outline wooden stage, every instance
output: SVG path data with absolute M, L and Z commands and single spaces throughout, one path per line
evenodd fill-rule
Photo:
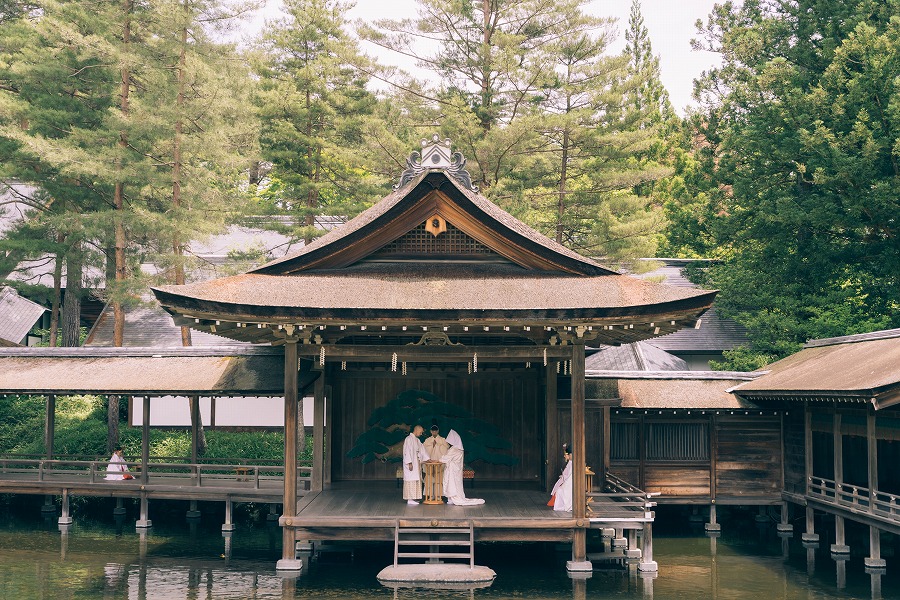
M 299 500 L 297 515 L 291 518 L 299 539 L 324 540 L 394 540 L 395 527 L 428 527 L 436 529 L 474 526 L 476 541 L 542 541 L 571 542 L 574 529 L 615 525 L 604 519 L 599 506 L 594 518 L 576 520 L 570 512 L 558 512 L 547 506 L 548 494 L 542 491 L 498 489 L 470 489 L 468 495 L 485 499 L 485 504 L 473 506 L 425 505 L 410 506 L 402 499 L 400 489 L 376 484 L 364 489 L 357 488 L 335 489 L 309 493 Z M 618 526 L 638 528 L 645 519 L 620 519 L 614 519 Z

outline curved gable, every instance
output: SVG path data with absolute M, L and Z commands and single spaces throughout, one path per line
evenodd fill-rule
M 467 189 L 443 170 L 432 169 L 423 172 L 401 189 L 397 190 L 341 227 L 330 232 L 293 255 L 266 264 L 252 271 L 263 274 L 288 274 L 315 269 L 338 269 L 347 267 L 372 257 L 404 236 L 424 226 L 429 230 L 429 220 L 443 220 L 452 232 L 461 232 L 460 243 L 443 245 L 447 251 L 431 258 L 445 261 L 473 259 L 472 247 L 485 248 L 490 252 L 479 251 L 480 259 L 501 259 L 531 271 L 553 271 L 592 276 L 617 273 L 560 245 L 532 229 L 475 192 Z M 441 230 L 434 238 L 449 234 Z

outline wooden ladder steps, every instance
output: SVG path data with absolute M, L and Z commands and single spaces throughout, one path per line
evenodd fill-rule
M 439 561 L 443 559 L 463 559 L 469 561 L 470 567 L 474 566 L 474 525 L 470 522 L 468 527 L 418 527 L 414 526 L 404 527 L 398 521 L 395 527 L 394 565 L 396 566 L 400 558 L 428 559 Z M 428 547 L 429 551 L 422 551 L 423 547 Z M 456 551 L 443 550 L 449 547 Z M 463 548 L 468 551 L 462 552 L 458 550 Z M 404 551 L 407 547 L 411 550 Z M 415 552 L 412 548 L 418 548 Z

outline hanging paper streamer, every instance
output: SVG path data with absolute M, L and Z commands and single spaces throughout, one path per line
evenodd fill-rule
M 404 362 L 402 362 L 402 375 L 407 375 L 407 364 L 404 360 Z
M 543 365 L 546 367 L 548 363 L 547 356 L 547 350 L 545 347 L 543 350 Z
M 320 361 L 320 366 L 324 366 L 325 360 L 325 348 L 326 347 L 322 346 L 320 351 L 320 355 L 319 359 Z
M 471 374 L 472 374 L 472 363 L 467 361 L 468 373 Z
M 557 362 L 556 364 L 556 368 L 557 374 L 559 374 L 561 370 L 561 367 L 560 362 Z
M 473 372 L 477 373 L 478 365 L 477 353 L 473 354 L 473 359 L 472 363 L 473 367 Z
M 526 369 L 530 369 L 531 367 L 531 362 L 526 362 L 525 365 Z
M 346 361 L 342 361 L 341 364 L 341 369 L 342 371 L 346 371 L 347 362 Z
M 391 369 L 392 373 L 397 371 L 397 366 L 398 358 L 396 353 L 392 353 L 391 365 Z

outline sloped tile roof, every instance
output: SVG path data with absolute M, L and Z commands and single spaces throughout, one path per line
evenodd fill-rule
M 1 287 L 0 292 L 0 338 L 15 344 L 20 344 L 46 311 L 44 307 L 21 296 L 11 287 Z
M 815 394 L 822 395 L 849 395 L 874 396 L 883 390 L 900 386 L 900 328 L 866 334 L 810 342 L 801 351 L 769 365 L 762 376 L 735 388 L 735 393 L 748 396 L 765 395 L 798 396 Z
M 689 370 L 685 360 L 659 349 L 645 341 L 618 346 L 606 346 L 586 358 L 586 370 L 642 371 L 685 371 Z
M 182 346 L 181 330 L 155 300 L 147 298 L 144 305 L 124 308 L 126 319 L 123 346 L 132 347 L 176 348 Z M 114 318 L 112 305 L 107 305 L 85 341 L 84 347 L 113 347 L 113 332 Z M 212 334 L 192 329 L 191 334 L 192 347 L 213 347 L 240 343 Z

